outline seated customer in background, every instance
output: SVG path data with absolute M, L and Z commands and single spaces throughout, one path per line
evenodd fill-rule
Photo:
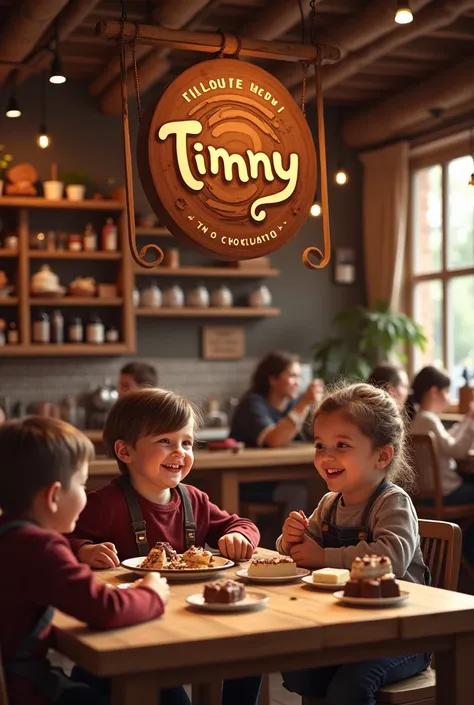
M 376 366 L 369 375 L 368 382 L 373 385 L 384 389 L 388 394 L 394 398 L 399 409 L 403 409 L 408 398 L 410 390 L 410 384 L 408 375 L 402 367 L 388 363 L 383 363 Z
M 431 431 L 436 436 L 444 504 L 450 505 L 474 502 L 474 484 L 463 482 L 462 478 L 456 473 L 456 464 L 455 459 L 461 459 L 465 457 L 474 441 L 474 405 L 472 405 L 469 412 L 463 420 L 447 431 L 438 416 L 449 407 L 449 391 L 451 380 L 447 373 L 428 365 L 420 371 L 414 379 L 412 386 L 412 394 L 416 412 L 412 422 L 412 434 L 425 434 Z
M 156 369 L 152 365 L 142 362 L 137 361 L 126 364 L 120 371 L 119 376 L 118 392 L 120 396 L 133 389 L 145 387 L 158 387 L 158 377 Z
M 311 407 L 319 402 L 323 393 L 323 383 L 318 380 L 312 382 L 300 397 L 301 369 L 299 356 L 285 351 L 273 351 L 260 361 L 253 375 L 251 387 L 241 399 L 233 417 L 230 434 L 232 438 L 245 443 L 246 447 L 285 447 L 295 440 L 304 440 L 302 433 L 303 427 Z M 306 485 L 299 483 L 245 483 L 241 485 L 241 499 L 245 501 L 272 501 L 285 504 L 288 510 L 304 508 L 307 502 L 307 494 Z

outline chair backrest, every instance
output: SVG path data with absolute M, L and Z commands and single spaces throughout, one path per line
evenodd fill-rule
M 434 514 L 437 520 L 443 520 L 445 516 L 441 483 L 439 461 L 436 437 L 431 431 L 425 434 L 412 434 L 411 441 L 412 454 L 417 476 L 417 491 L 413 498 L 416 505 L 421 500 L 430 500 L 434 508 Z
M 462 548 L 462 532 L 458 525 L 442 521 L 419 519 L 419 531 L 421 547 L 424 560 L 431 573 L 433 586 L 450 590 L 457 590 Z
M 6 682 L 2 663 L 1 658 L 1 651 L 0 654 L 0 705 L 8 705 L 8 699 L 6 687 Z

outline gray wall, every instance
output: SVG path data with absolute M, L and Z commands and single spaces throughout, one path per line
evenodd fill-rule
M 330 193 L 330 206 L 333 246 L 354 247 L 358 252 L 357 283 L 352 286 L 334 285 L 332 265 L 322 271 L 309 271 L 301 263 L 301 254 L 308 245 L 322 244 L 321 219 L 309 218 L 297 236 L 289 243 L 271 256 L 272 265 L 281 269 L 281 278 L 266 281 L 273 295 L 273 304 L 283 310 L 280 318 L 244 322 L 247 332 L 247 355 L 255 359 L 274 347 L 288 348 L 309 359 L 311 345 L 328 335 L 331 317 L 341 309 L 362 302 L 364 295 L 361 244 L 361 168 L 355 154 L 342 146 L 338 126 L 340 118 L 333 108 L 328 108 L 326 126 L 330 176 L 342 157 L 351 176 L 350 183 L 343 187 L 335 186 L 331 178 Z M 42 180 L 48 179 L 50 162 L 57 162 L 61 171 L 80 169 L 103 180 L 114 176 L 119 186 L 123 181 L 123 166 L 121 120 L 120 116 L 105 116 L 99 112 L 95 99 L 90 97 L 86 84 L 69 81 L 61 86 L 48 86 L 47 124 L 54 141 L 49 150 L 39 150 L 35 142 L 39 121 L 39 99 L 40 87 L 38 78 L 32 77 L 19 88 L 18 97 L 24 114 L 17 120 L 6 119 L 3 112 L 8 94 L 3 90 L 0 123 L 0 140 L 13 155 L 15 163 L 27 161 L 35 165 Z M 139 355 L 145 357 L 194 358 L 199 355 L 199 329 L 202 322 L 195 320 L 162 321 L 150 319 L 138 323 Z M 146 214 L 151 211 L 135 175 L 136 209 Z M 181 248 L 183 263 L 206 263 L 206 258 L 195 252 Z M 253 287 L 252 282 L 241 281 L 231 285 L 237 296 L 246 294 Z M 131 109 L 134 142 L 137 132 L 136 105 L 132 102 Z M 314 132 L 316 128 L 314 112 L 310 109 L 309 120 Z M 7 372 L 8 363 L 1 362 L 2 375 Z M 157 96 L 150 91 L 144 102 Z

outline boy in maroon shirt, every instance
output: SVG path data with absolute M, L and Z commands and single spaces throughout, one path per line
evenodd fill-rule
M 180 554 L 190 545 L 218 547 L 221 554 L 235 561 L 249 560 L 260 539 L 258 528 L 249 520 L 230 514 L 213 504 L 205 493 L 192 486 L 181 484 L 192 469 L 194 438 L 199 414 L 190 402 L 172 392 L 159 389 L 140 389 L 127 392 L 113 406 L 106 420 L 103 438 L 111 456 L 116 458 L 122 476 L 104 487 L 89 493 L 86 506 L 69 541 L 79 560 L 99 569 L 117 566 L 120 560 L 146 554 L 157 541 L 168 542 Z M 225 681 L 223 692 L 223 705 L 251 705 L 257 701 L 261 677 Z
M 78 562 L 62 534 L 73 530 L 78 516 L 86 504 L 85 486 L 88 474 L 88 463 L 93 457 L 93 447 L 86 437 L 67 423 L 51 418 L 31 417 L 21 421 L 6 422 L 0 429 L 0 457 L 3 461 L 0 476 L 0 495 L 3 514 L 0 519 L 0 564 L 7 567 L 8 573 L 0 582 L 0 646 L 10 705 L 108 705 L 107 682 L 90 676 L 86 682 L 74 681 L 59 669 L 53 669 L 46 658 L 47 650 L 55 644 L 51 621 L 56 608 L 86 623 L 94 629 L 114 629 L 146 621 L 162 615 L 169 597 L 167 581 L 154 574 L 147 575 L 134 590 L 121 590 L 110 588 L 95 579 L 89 566 Z M 189 702 L 183 688 L 163 690 L 163 700 L 170 705 L 183 705 Z

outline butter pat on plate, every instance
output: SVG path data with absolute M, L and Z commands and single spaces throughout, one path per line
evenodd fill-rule
M 348 569 L 326 568 L 320 569 L 312 572 L 312 576 L 313 582 L 318 583 L 336 584 L 338 585 L 345 584 L 350 578 L 350 573 Z

